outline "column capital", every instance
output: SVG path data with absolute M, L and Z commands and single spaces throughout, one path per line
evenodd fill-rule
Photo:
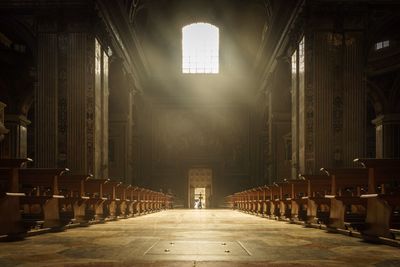
M 26 127 L 31 124 L 31 121 L 26 118 L 27 117 L 23 115 L 19 115 L 7 114 L 5 116 L 5 122 L 8 123 L 13 123 Z
M 400 114 L 398 113 L 393 113 L 389 114 L 386 114 L 380 115 L 374 119 L 373 118 L 372 123 L 376 126 L 386 125 L 391 124 L 400 124 Z

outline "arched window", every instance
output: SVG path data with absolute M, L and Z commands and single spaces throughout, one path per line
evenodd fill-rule
M 219 30 L 216 26 L 206 23 L 193 23 L 182 28 L 182 73 L 219 73 Z

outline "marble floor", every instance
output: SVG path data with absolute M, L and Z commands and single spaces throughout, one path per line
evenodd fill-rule
M 377 266 L 381 267 L 400 266 L 400 248 L 368 243 L 359 239 L 292 224 L 270 220 L 229 210 L 169 210 L 144 216 L 85 227 L 70 229 L 64 232 L 46 234 L 30 237 L 22 241 L 0 243 L 0 267 L 19 266 L 56 266 L 75 267 L 79 266 L 92 267 L 136 266 L 197 267 L 208 266 L 217 267 L 248 266 L 252 267 L 265 266 Z

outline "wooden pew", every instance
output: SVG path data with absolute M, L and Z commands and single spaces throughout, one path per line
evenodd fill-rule
M 59 194 L 58 183 L 59 177 L 70 170 L 63 168 L 48 169 L 28 168 L 25 169 L 19 169 L 19 184 L 21 192 L 25 193 L 25 196 L 20 198 L 20 202 L 22 214 L 22 220 L 28 229 L 41 228 L 46 228 L 61 229 L 65 224 L 60 218 L 59 200 L 65 197 Z
M 291 220 L 292 216 L 292 198 L 293 198 L 292 194 L 293 192 L 291 183 L 285 179 L 283 182 L 279 183 L 278 184 L 280 192 L 279 197 L 279 210 L 280 214 L 279 217 Z
M 104 217 L 108 220 L 115 220 L 120 215 L 118 207 L 119 207 L 120 203 L 120 199 L 116 197 L 116 188 L 122 184 L 122 182 L 110 180 L 111 179 L 107 179 L 102 186 L 103 186 L 103 197 L 108 198 L 103 203 Z
M 167 193 L 162 193 L 161 200 L 161 210 L 165 210 L 170 208 L 167 204 L 167 202 L 169 197 Z
M 251 209 L 251 203 L 250 190 L 246 190 L 243 192 L 244 202 L 244 207 L 243 211 L 249 213 Z
M 280 205 L 281 191 L 279 184 L 275 183 L 272 184 L 270 188 L 271 190 L 271 198 L 270 202 L 271 208 L 270 206 L 271 213 L 271 217 L 277 219 L 279 219 L 281 215 L 280 209 Z
M 349 230 L 354 229 L 360 232 L 365 226 L 365 221 L 367 205 L 366 199 L 359 197 L 363 194 L 367 192 L 368 182 L 367 178 L 368 174 L 366 169 L 360 168 L 336 169 L 331 169 L 321 168 L 321 171 L 331 178 L 331 193 L 324 196 L 331 200 L 330 216 L 329 227 Z
M 368 201 L 368 207 L 366 220 L 367 226 L 363 234 L 391 238 L 397 238 L 400 234 L 400 159 L 356 159 L 353 161 L 360 163 L 366 170 L 368 174 L 368 191 L 360 196 Z
M 103 203 L 109 199 L 103 195 L 103 187 L 105 183 L 110 179 L 100 179 L 90 178 L 85 181 L 85 196 L 90 197 L 86 201 L 85 220 L 89 222 L 104 222 L 108 214 L 108 210 Z
M 89 175 L 66 175 L 60 176 L 58 180 L 59 194 L 64 196 L 64 198 L 60 200 L 60 218 L 65 224 L 74 223 L 84 224 L 87 222 L 85 218 L 85 213 L 86 201 L 90 198 L 85 195 L 85 181 L 92 178 L 92 175 L 88 174 Z
M 247 208 L 247 195 L 246 191 L 242 191 L 238 193 L 240 197 L 240 211 L 241 211 L 245 212 Z
M 143 210 L 142 205 L 143 207 L 141 196 L 142 198 L 141 192 L 142 194 L 142 188 L 138 187 L 135 187 L 133 191 L 134 203 L 134 214 L 137 215 L 141 215 L 143 212 Z
M 232 197 L 233 203 L 233 209 L 238 210 L 240 210 L 240 197 L 239 192 L 237 192 L 233 194 L 233 199 Z
M 242 211 L 247 212 L 249 211 L 250 207 L 250 203 L 249 194 L 248 190 L 246 190 L 242 192 L 243 200 L 243 207 Z
M 243 191 L 239 192 L 237 194 L 237 200 L 238 198 L 237 202 L 238 210 L 243 211 L 244 211 L 245 202 L 244 201 L 244 195 Z
M 149 211 L 152 212 L 156 212 L 157 210 L 157 192 L 156 192 L 152 190 L 148 190 L 149 192 Z
M 246 206 L 245 204 L 246 209 L 245 207 L 245 212 L 250 213 L 251 213 L 252 209 L 252 190 L 250 189 L 246 190 L 245 191 L 245 200 Z
M 235 207 L 235 196 L 233 195 L 229 195 L 224 198 L 225 206 L 230 209 L 233 209 L 234 211 Z
M 264 190 L 262 186 L 261 187 L 257 187 L 256 190 L 257 197 L 256 204 L 256 214 L 262 216 L 263 216 L 263 212 L 264 198 Z
M 252 213 L 256 215 L 258 215 L 260 211 L 259 207 L 260 195 L 259 193 L 260 191 L 258 187 L 252 189 L 252 197 L 253 195 L 252 202 Z
M 252 214 L 256 214 L 257 198 L 257 190 L 254 188 L 248 190 L 249 202 L 249 208 L 248 212 Z
M 163 204 L 162 206 L 163 201 L 164 193 L 160 192 L 157 192 L 157 206 L 156 204 L 157 211 L 161 211 L 163 208 Z
M 262 187 L 263 191 L 263 198 L 262 196 L 263 206 L 262 211 L 263 217 L 269 217 L 273 215 L 271 212 L 272 194 L 271 187 L 266 185 Z
M 159 202 L 160 192 L 154 191 L 153 189 L 153 194 L 152 198 L 153 202 L 152 207 L 153 207 L 153 211 L 156 212 L 160 211 L 159 204 Z
M 142 188 L 142 198 L 143 214 L 147 214 L 151 212 L 150 203 L 150 190 L 146 189 L 147 188 Z
M 302 179 L 298 179 L 296 180 L 289 180 L 288 182 L 291 186 L 291 220 L 306 221 L 307 221 L 308 217 L 307 216 L 307 199 L 302 198 L 306 196 L 307 196 L 308 188 L 308 184 L 306 180 Z
M 144 188 L 142 188 L 138 187 L 136 192 L 137 198 L 137 213 L 138 215 L 142 215 L 146 214 L 146 193 Z
M 165 204 L 164 204 L 167 210 L 168 209 L 173 209 L 174 205 L 174 196 L 170 194 L 166 193 L 168 194 L 165 194 Z
M 130 209 L 131 202 L 130 193 L 130 189 L 133 187 L 130 185 L 120 184 L 116 189 L 116 198 L 119 199 L 117 210 L 118 216 L 120 218 L 127 218 L 131 216 Z
M 19 168 L 26 164 L 33 161 L 27 157 L 22 159 L 0 159 L 0 235 L 7 235 L 11 239 L 17 239 L 23 237 L 26 231 L 21 219 L 21 214 L 19 209 L 20 205 L 20 197 L 25 196 L 25 194 L 19 190 Z
M 306 204 L 303 202 L 303 209 L 306 208 L 307 210 L 307 216 L 306 223 L 314 223 L 328 225 L 329 221 L 330 211 L 330 199 L 325 198 L 325 195 L 330 194 L 331 190 L 331 180 L 328 176 L 324 175 L 303 174 L 299 174 L 299 177 L 307 182 L 307 194 L 301 198 L 306 201 Z
M 129 206 L 128 208 L 129 212 L 129 216 L 132 217 L 140 214 L 139 191 L 139 188 L 135 186 L 131 186 L 127 188 L 127 194 L 130 201 L 129 202 Z
M 245 193 L 246 192 L 242 191 L 238 193 L 239 199 L 239 209 L 240 211 L 244 211 L 245 209 L 246 204 Z

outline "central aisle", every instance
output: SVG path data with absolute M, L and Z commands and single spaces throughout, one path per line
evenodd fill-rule
M 144 216 L 82 228 L 71 229 L 64 232 L 31 237 L 24 241 L 11 243 L 0 243 L 0 266 L 115 266 L 227 266 L 290 266 L 294 264 L 301 266 L 400 266 L 400 249 L 392 247 L 365 243 L 359 239 L 336 234 L 331 234 L 324 231 L 266 219 L 229 210 L 170 210 Z

